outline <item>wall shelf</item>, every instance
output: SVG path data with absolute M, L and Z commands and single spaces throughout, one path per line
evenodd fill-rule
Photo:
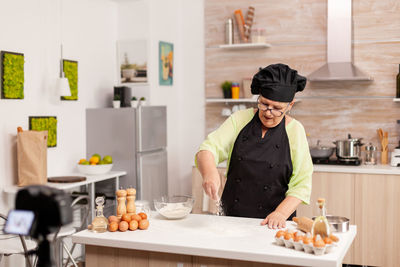
M 219 45 L 216 47 L 223 49 L 262 49 L 271 47 L 271 44 L 265 43 L 240 43 L 238 44 L 227 44 Z
M 232 99 L 226 98 L 207 98 L 206 101 L 206 103 L 256 103 L 258 99 L 248 98 Z M 297 103 L 301 102 L 301 100 L 297 98 L 295 99 L 295 103 Z
M 400 98 L 393 98 L 393 102 L 400 102 Z
M 258 100 L 257 99 L 245 98 L 236 99 L 224 98 L 207 98 L 206 101 L 206 103 L 247 103 L 254 103 Z

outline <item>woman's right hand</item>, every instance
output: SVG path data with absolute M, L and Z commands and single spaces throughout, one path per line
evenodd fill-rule
M 203 183 L 202 185 L 205 192 L 210 198 L 216 201 L 219 199 L 218 193 L 220 186 L 220 178 L 218 172 L 217 175 L 213 175 L 205 177 L 203 177 Z

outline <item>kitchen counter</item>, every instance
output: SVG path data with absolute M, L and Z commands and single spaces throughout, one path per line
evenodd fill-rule
M 342 261 L 355 237 L 357 227 L 352 225 L 347 233 L 337 233 L 340 240 L 337 247 L 330 253 L 320 256 L 313 255 L 276 245 L 274 238 L 276 231 L 260 225 L 260 219 L 208 215 L 192 214 L 181 220 L 166 220 L 156 213 L 152 213 L 149 229 L 123 232 L 93 233 L 87 230 L 72 235 L 72 242 L 86 245 L 89 251 L 93 251 L 93 246 L 100 247 L 107 247 L 124 250 L 135 250 L 215 258 L 289 265 L 306 266 L 342 266 Z M 87 266 L 95 266 L 94 263 L 90 263 L 90 259 L 94 260 L 98 257 L 86 254 Z M 287 222 L 288 228 L 295 228 L 295 222 Z
M 325 172 L 348 173 L 352 173 L 373 174 L 381 174 L 396 175 L 400 175 L 400 167 L 393 167 L 389 165 L 380 165 L 382 164 L 374 165 L 364 165 L 362 162 L 361 165 L 357 166 L 336 165 L 318 164 L 313 164 L 314 172 Z M 226 168 L 226 162 L 222 162 L 222 163 L 217 166 L 220 168 Z

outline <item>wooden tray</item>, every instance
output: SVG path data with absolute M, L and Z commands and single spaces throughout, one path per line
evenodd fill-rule
M 86 180 L 86 177 L 82 176 L 59 176 L 57 177 L 48 177 L 48 182 L 55 183 L 72 183 L 84 181 Z

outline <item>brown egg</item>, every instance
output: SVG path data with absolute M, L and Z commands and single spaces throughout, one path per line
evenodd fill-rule
M 126 213 L 127 214 L 122 215 L 121 219 L 122 221 L 126 221 L 127 223 L 131 223 L 129 222 L 133 219 L 131 219 L 131 215 L 130 215 Z
M 137 214 L 133 214 L 131 217 L 132 220 L 137 220 L 135 221 L 140 222 L 142 219 L 142 217 Z
M 112 215 L 108 217 L 108 219 L 109 223 L 114 222 L 115 222 L 119 223 L 120 219 L 117 218 L 119 217 Z
M 121 221 L 119 224 L 119 230 L 123 232 L 125 232 L 128 228 L 129 227 L 128 222 L 124 221 Z
M 278 238 L 279 238 L 285 235 L 285 231 L 284 230 L 280 230 L 276 233 L 275 237 Z
M 297 242 L 299 242 L 303 240 L 304 238 L 304 236 L 303 235 L 298 233 L 299 234 L 296 234 L 295 238 L 294 236 L 294 241 Z
M 149 221 L 146 219 L 142 219 L 144 220 L 139 221 L 139 229 L 144 230 L 146 230 L 149 226 Z
M 138 213 L 138 215 L 143 219 L 147 219 L 147 214 L 143 212 Z
M 306 236 L 303 237 L 303 244 L 311 244 L 313 241 L 313 239 L 310 233 L 307 233 Z
M 113 232 L 117 231 L 119 227 L 119 226 L 118 222 L 114 221 L 108 224 L 108 231 Z
M 325 237 L 323 241 L 326 243 L 324 244 L 332 244 L 333 242 L 329 237 Z
M 289 240 L 294 238 L 294 237 L 293 233 L 291 233 L 287 232 L 286 234 L 285 232 L 284 238 L 285 240 Z
M 137 221 L 135 220 L 131 220 L 131 222 L 129 224 L 129 230 L 133 231 L 138 229 L 138 225 L 139 225 Z
M 324 241 L 321 239 L 319 239 L 314 242 L 314 247 L 324 247 L 325 245 Z

